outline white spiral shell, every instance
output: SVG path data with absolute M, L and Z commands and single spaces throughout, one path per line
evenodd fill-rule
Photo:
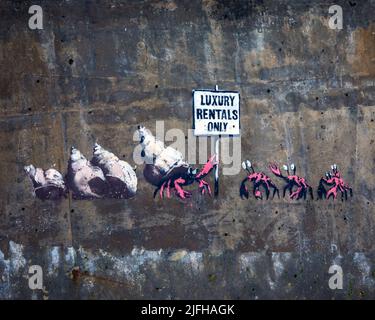
M 98 144 L 96 143 L 94 147 L 93 157 L 92 162 L 101 168 L 104 174 L 107 181 L 116 189 L 115 193 L 118 193 L 117 196 L 127 198 L 135 195 L 137 188 L 137 177 L 135 172 L 131 166 L 125 161 L 121 160 L 114 154 L 106 150 Z
M 144 127 L 139 127 L 138 132 L 144 154 L 144 157 L 147 164 L 152 164 L 159 169 L 162 174 L 167 173 L 171 169 L 177 166 L 185 164 L 183 158 L 182 153 L 175 149 L 171 147 L 165 147 L 164 143 L 154 137 L 150 131 Z
M 42 168 L 37 168 L 32 165 L 29 165 L 24 167 L 25 172 L 29 177 L 32 182 L 34 189 L 35 195 L 43 200 L 48 199 L 57 199 L 65 195 L 67 191 L 64 179 L 61 173 L 55 169 L 51 168 L 46 170 L 40 169 Z
M 82 154 L 78 149 L 72 147 L 68 167 L 67 180 L 69 187 L 73 192 L 73 196 L 81 198 L 100 198 L 105 195 L 106 191 L 106 183 L 103 171 L 98 167 L 91 164 Z

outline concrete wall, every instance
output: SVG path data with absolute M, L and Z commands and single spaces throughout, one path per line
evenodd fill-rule
M 375 174 L 375 95 L 374 86 L 375 64 L 375 1 L 334 1 L 343 7 L 344 30 L 331 30 L 328 26 L 328 4 L 323 1 L 32 1 L 3 0 L 0 5 L 0 215 L 0 298 L 125 298 L 242 298 L 374 298 Z M 137 170 L 139 190 L 132 200 L 42 201 L 33 196 L 30 181 L 24 176 L 23 165 L 30 163 L 45 168 L 53 166 L 65 173 L 71 144 L 89 156 L 95 140 L 132 164 L 133 149 L 138 144 L 131 138 L 139 123 L 154 129 L 156 120 L 164 120 L 166 129 L 179 128 L 186 132 L 191 126 L 191 89 L 212 88 L 215 84 L 224 89 L 240 91 L 241 97 L 242 159 L 251 159 L 259 170 L 267 170 L 266 165 L 272 161 L 296 163 L 299 174 L 316 187 L 322 174 L 335 162 L 339 165 L 346 181 L 353 187 L 354 197 L 347 202 L 333 201 L 275 199 L 270 201 L 240 200 L 237 189 L 245 174 L 221 177 L 220 196 L 216 199 L 195 194 L 188 204 L 175 199 L 152 199 L 153 188 L 143 179 L 142 170 Z M 42 265 L 44 272 L 44 290 L 30 291 L 27 282 L 28 267 L 33 264 Z M 28 9 L 31 4 L 40 4 L 44 10 L 44 30 L 28 29 Z M 344 272 L 344 290 L 330 290 L 328 268 L 334 263 L 341 264 Z

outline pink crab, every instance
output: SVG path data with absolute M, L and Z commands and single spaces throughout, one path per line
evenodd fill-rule
M 293 164 L 290 165 L 290 169 L 294 172 L 291 176 L 289 172 L 289 167 L 286 165 L 283 166 L 283 169 L 287 172 L 287 176 L 284 176 L 281 171 L 277 164 L 271 164 L 269 167 L 272 172 L 277 176 L 285 180 L 287 184 L 284 186 L 283 193 L 283 197 L 285 197 L 286 190 L 290 189 L 289 190 L 290 198 L 298 200 L 302 197 L 306 198 L 307 194 L 307 190 L 308 190 L 312 199 L 313 199 L 313 194 L 312 187 L 307 183 L 305 179 L 296 175 L 296 166 Z M 292 190 L 295 185 L 298 188 L 294 191 Z
M 253 193 L 256 199 L 263 199 L 262 193 L 260 190 L 260 186 L 263 186 L 266 192 L 266 197 L 268 200 L 270 193 L 270 188 L 273 188 L 273 198 L 277 192 L 279 198 L 279 190 L 277 187 L 267 175 L 262 172 L 255 172 L 251 163 L 248 159 L 242 163 L 242 168 L 248 172 L 248 176 L 242 181 L 240 189 L 240 195 L 242 199 L 244 197 L 249 198 L 249 193 L 248 189 L 245 184 L 248 180 L 249 181 L 253 182 Z
M 217 163 L 215 159 L 217 155 L 212 155 L 203 167 L 199 172 L 196 168 L 193 168 L 187 164 L 182 165 L 173 169 L 161 179 L 158 186 L 154 193 L 154 198 L 159 190 L 160 199 L 164 197 L 163 196 L 164 190 L 166 190 L 168 199 L 171 197 L 171 189 L 175 189 L 176 194 L 179 198 L 183 199 L 191 197 L 191 192 L 184 190 L 182 187 L 198 182 L 198 187 L 202 195 L 207 192 L 211 196 L 211 189 L 209 183 L 202 179 L 207 176 L 215 167 Z
M 325 198 L 329 199 L 331 196 L 336 199 L 338 191 L 340 191 L 342 200 L 347 200 L 347 192 L 349 191 L 351 197 L 353 195 L 352 188 L 343 180 L 336 164 L 331 165 L 332 172 L 325 173 L 326 178 L 321 177 L 318 189 L 318 193 L 319 199 Z M 328 193 L 324 187 L 324 184 L 330 187 Z

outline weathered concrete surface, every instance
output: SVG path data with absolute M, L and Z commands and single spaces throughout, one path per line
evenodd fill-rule
M 340 31 L 328 29 L 328 4 L 323 1 L 185 1 L 5 1 L 0 2 L 0 161 L 0 298 L 276 298 L 374 298 L 375 174 L 375 95 L 374 86 L 375 64 L 375 42 L 374 1 L 334 1 L 344 8 L 344 29 Z M 30 163 L 46 168 L 53 165 L 65 173 L 69 149 L 72 144 L 89 156 L 94 140 L 132 163 L 132 151 L 136 145 L 131 136 L 139 123 L 154 129 L 156 120 L 164 120 L 166 129 L 179 128 L 186 132 L 191 125 L 191 89 L 213 87 L 216 83 L 221 88 L 241 91 L 242 157 L 251 159 L 259 169 L 265 170 L 267 162 L 291 160 L 314 187 L 332 163 L 337 163 L 356 194 L 347 204 L 339 201 L 240 200 L 237 191 L 244 174 L 221 177 L 220 197 L 216 200 L 195 195 L 188 206 L 175 199 L 159 201 L 152 198 L 153 188 L 146 183 L 138 169 L 139 189 L 137 196 L 130 200 L 114 200 L 43 202 L 33 197 L 30 182 L 24 177 L 23 166 Z M 27 285 L 27 271 L 30 264 L 42 265 L 45 275 L 45 290 L 32 292 Z M 344 269 L 344 290 L 331 291 L 328 287 L 328 268 L 335 261 Z M 27 28 L 30 4 L 40 4 L 44 10 L 44 30 L 34 31 Z

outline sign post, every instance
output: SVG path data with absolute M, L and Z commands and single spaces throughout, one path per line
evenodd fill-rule
M 215 178 L 214 191 L 214 195 L 217 196 L 218 196 L 219 190 L 219 152 L 220 136 L 215 136 L 215 152 L 217 164 L 215 170 Z
M 215 90 L 193 90 L 193 127 L 195 136 L 214 136 L 216 160 L 219 163 L 219 151 L 220 137 L 223 135 L 231 136 L 240 134 L 240 94 L 236 91 L 219 91 L 216 84 Z M 219 188 L 219 164 L 215 168 L 215 187 L 214 192 L 215 196 L 218 196 Z

